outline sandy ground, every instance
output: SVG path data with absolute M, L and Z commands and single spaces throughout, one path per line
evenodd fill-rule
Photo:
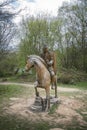
M 78 124 L 82 126 L 87 126 L 87 122 L 84 120 L 82 115 L 87 115 L 87 111 L 86 110 L 87 106 L 87 102 L 86 102 L 85 98 L 87 95 L 87 91 L 80 90 L 75 88 L 68 88 L 58 87 L 58 93 L 76 93 L 76 95 L 74 96 L 70 95 L 68 96 L 60 95 L 59 103 L 57 108 L 54 113 L 50 114 L 48 113 L 50 112 L 36 112 L 31 110 L 30 108 L 34 102 L 35 98 L 34 97 L 28 98 L 22 98 L 12 97 L 8 100 L 10 100 L 9 105 L 3 108 L 5 112 L 5 113 L 10 114 L 14 114 L 20 117 L 31 120 L 34 122 L 39 121 L 45 121 L 50 122 L 50 123 L 55 125 L 58 124 L 67 126 L 68 125 L 72 125 L 72 122 L 75 120 L 77 123 Z M 12 84 L 19 85 L 27 87 L 31 87 L 34 85 L 32 84 L 13 83 L 3 82 L 5 83 L 0 83 L 1 84 L 7 85 Z M 52 130 L 63 130 L 60 128 L 55 128 L 53 129 L 49 129 Z M 80 113 L 78 112 L 80 109 Z

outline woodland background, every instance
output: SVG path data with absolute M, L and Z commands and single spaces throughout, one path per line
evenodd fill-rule
M 5 78 L 7 81 L 8 79 L 12 80 L 14 79 L 23 81 L 28 78 L 28 81 L 33 81 L 35 78 L 35 73 L 33 69 L 31 74 L 25 74 L 23 70 L 25 66 L 27 58 L 27 55 L 34 54 L 40 55 L 44 43 L 46 43 L 48 46 L 50 50 L 55 51 L 57 59 L 57 68 L 58 80 L 59 82 L 68 83 L 74 83 L 80 81 L 87 81 L 87 0 L 77 0 L 69 2 L 64 2 L 60 8 L 59 7 L 57 17 L 51 17 L 50 14 L 40 12 L 36 17 L 28 15 L 27 18 L 23 18 L 20 24 L 20 29 L 18 29 L 17 25 L 13 23 L 13 19 L 21 10 L 18 12 L 10 12 L 6 7 L 12 2 L 17 1 L 15 0 L 7 0 L 4 2 L 0 2 L 0 76 L 2 81 Z M 13 44 L 13 40 L 11 39 L 18 39 L 19 43 L 16 45 Z M 32 79 L 30 78 L 33 77 Z

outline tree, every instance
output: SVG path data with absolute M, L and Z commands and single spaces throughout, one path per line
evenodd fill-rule
M 8 1 L 1 2 L 0 5 L 0 58 L 1 58 L 5 55 L 3 54 L 7 54 L 8 50 L 8 48 L 10 41 L 12 38 L 14 34 L 14 24 L 12 23 L 12 19 L 15 14 L 16 13 L 13 13 L 6 10 L 8 10 L 7 7 L 10 3 L 14 2 L 14 0 L 6 0 Z
M 86 51 L 87 47 L 87 38 L 86 40 L 87 30 L 86 23 L 87 15 L 87 1 L 85 0 L 76 0 L 73 2 L 67 3 L 67 2 L 63 4 L 63 5 L 59 10 L 58 18 L 62 19 L 63 23 L 62 29 L 63 33 L 63 44 L 65 52 L 65 63 L 64 61 L 65 66 L 70 67 L 70 68 L 73 67 L 87 71 L 87 62 L 86 58 L 87 60 L 87 55 Z
M 68 69 L 71 68 L 75 68 L 81 70 L 87 71 L 87 50 L 86 52 L 87 46 L 87 37 L 86 39 L 87 33 L 87 21 L 86 23 L 87 15 L 87 1 L 85 0 L 76 0 L 73 2 L 69 2 L 71 3 L 65 2 L 64 2 L 62 6 L 59 9 L 58 13 L 58 17 L 54 18 L 50 18 L 49 16 L 45 17 L 44 18 L 45 15 L 44 14 L 40 16 L 40 15 L 36 17 L 30 17 L 25 21 L 23 21 L 22 27 L 23 33 L 19 48 L 20 50 L 19 54 L 22 59 L 21 61 L 25 63 L 26 59 L 26 56 L 30 54 L 40 54 L 42 47 L 44 43 L 48 44 L 48 46 L 56 51 L 58 55 L 57 54 L 59 60 L 60 66 L 64 67 Z
M 0 2 L 0 73 L 3 73 L 2 66 L 1 68 L 3 62 L 3 65 L 5 63 L 3 61 L 6 59 L 7 55 L 9 52 L 9 46 L 10 42 L 13 37 L 13 36 L 15 33 L 14 25 L 12 21 L 12 19 L 15 14 L 15 11 L 14 13 L 9 11 L 7 7 L 8 5 L 9 7 L 9 4 L 17 0 L 5 0 L 7 1 Z
M 32 54 L 36 54 L 40 55 L 42 48 L 43 44 L 46 43 L 49 45 L 47 46 L 51 46 L 52 40 L 50 33 L 50 24 L 47 19 L 47 17 L 41 16 L 37 16 L 36 18 L 32 17 L 28 17 L 30 18 L 25 21 L 23 21 L 22 26 L 23 34 L 23 38 L 21 40 L 19 47 L 20 52 L 19 53 L 20 56 L 18 57 L 22 58 L 21 62 L 22 60 L 25 64 L 26 58 L 26 56 Z

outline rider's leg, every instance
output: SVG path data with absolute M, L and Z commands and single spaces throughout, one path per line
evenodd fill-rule
M 51 88 L 54 89 L 55 87 L 55 98 L 57 98 L 57 76 L 54 72 L 52 66 L 49 70 L 51 77 L 51 85 L 52 83 Z
M 48 68 L 49 73 L 50 71 L 51 81 L 51 87 L 53 90 L 54 82 L 53 81 L 55 73 L 54 74 L 53 67 L 52 66 Z

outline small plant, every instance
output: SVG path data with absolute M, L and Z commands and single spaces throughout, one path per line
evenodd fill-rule
M 54 103 L 50 109 L 48 114 L 53 114 L 56 110 L 58 108 L 58 104 L 56 102 L 55 105 Z

